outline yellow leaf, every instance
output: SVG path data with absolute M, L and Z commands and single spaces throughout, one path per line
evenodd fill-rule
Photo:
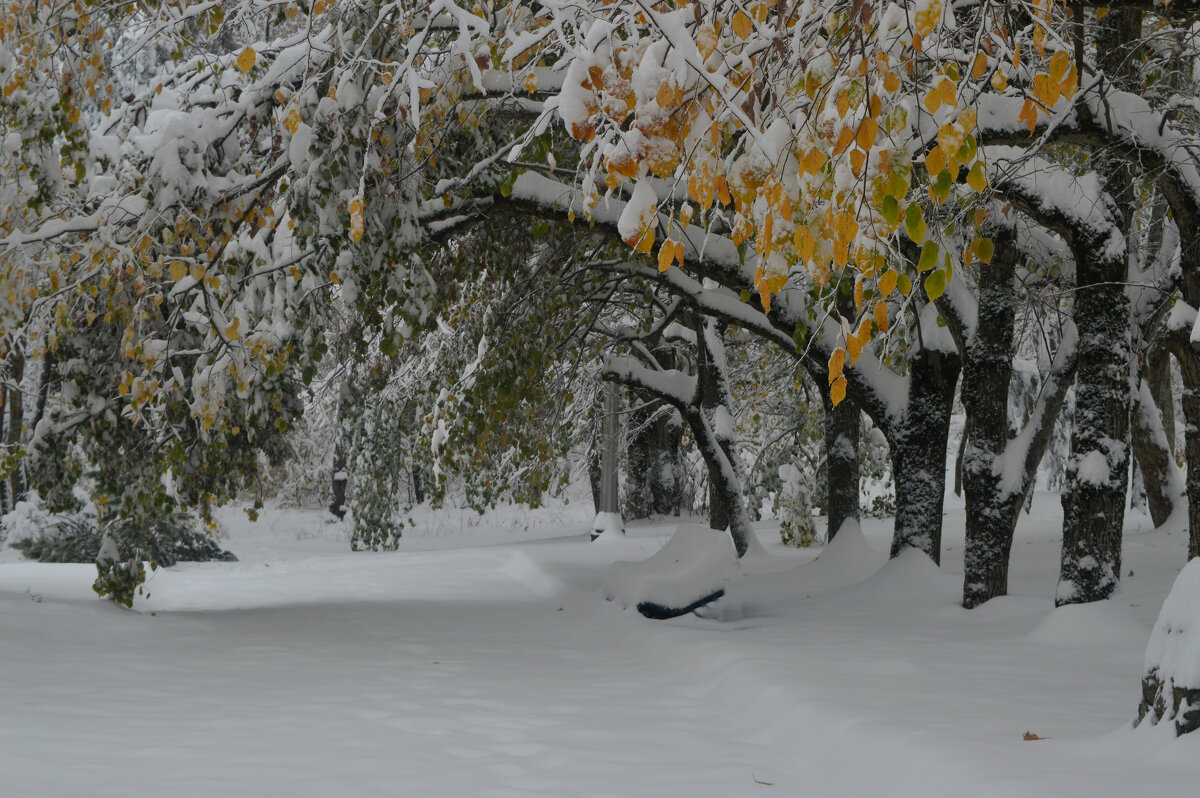
M 883 301 L 879 301 L 875 304 L 873 313 L 876 324 L 880 331 L 886 333 L 889 328 L 889 320 L 887 303 Z
M 732 23 L 733 30 L 738 37 L 742 39 L 748 38 L 751 34 L 753 30 L 753 24 L 751 20 L 745 13 L 738 11 L 734 16 Z
M 925 107 L 931 114 L 936 112 L 942 103 L 942 98 L 941 93 L 935 90 L 931 90 L 926 94 L 924 102 Z
M 856 132 L 854 128 L 850 127 L 844 127 L 839 134 L 836 140 L 832 151 L 835 156 L 841 154 L 855 138 Z
M 885 298 L 891 295 L 897 286 L 898 274 L 894 269 L 890 269 L 880 277 L 879 284 L 879 292 L 881 296 Z
M 826 156 L 818 150 L 814 149 L 808 151 L 803 160 L 803 166 L 806 173 L 813 175 L 819 173 L 826 163 Z
M 982 163 L 977 161 L 972 167 L 968 173 L 966 181 L 970 187 L 978 193 L 982 193 L 988 184 L 987 179 Z
M 257 58 L 256 50 L 247 46 L 239 55 L 237 59 L 237 65 L 240 71 L 247 74 L 255 65 Z
M 1052 56 L 1049 63 L 1050 69 L 1050 77 L 1056 83 L 1061 83 L 1068 73 L 1071 66 L 1071 58 L 1067 51 L 1060 50 Z
M 946 154 L 940 145 L 932 148 L 927 154 L 925 158 L 926 169 L 931 177 L 938 175 L 945 170 L 947 163 Z
M 832 353 L 828 362 L 828 379 L 831 384 L 842 377 L 843 372 L 846 360 L 846 350 L 837 347 Z
M 681 242 L 676 242 L 675 247 L 675 257 L 677 262 L 680 267 L 684 266 L 685 258 L 685 245 Z
M 240 339 L 241 335 L 239 331 L 240 321 L 239 317 L 234 317 L 231 324 L 225 329 L 225 336 L 230 340 L 235 341 Z
M 875 119 L 868 117 L 861 123 L 856 136 L 856 142 L 859 147 L 865 151 L 869 150 L 876 140 L 878 129 L 878 124 Z
M 654 229 L 647 227 L 642 233 L 640 237 L 634 246 L 634 250 L 648 255 L 652 252 L 655 239 Z
M 180 261 L 176 260 L 171 262 L 168 268 L 169 275 L 173 281 L 177 282 L 182 279 L 187 275 L 187 265 Z
M 889 71 L 884 79 L 884 88 L 886 92 L 893 93 L 900 87 L 900 81 L 898 76 L 895 72 Z
M 869 344 L 871 337 L 871 319 L 865 316 L 861 320 L 858 328 L 855 333 L 855 337 L 862 348 L 864 348 Z
M 206 272 L 206 268 L 203 264 L 195 263 L 190 266 L 190 275 L 194 281 L 199 282 L 203 279 Z
M 857 360 L 861 353 L 861 345 L 857 337 L 853 335 L 850 335 L 845 338 L 847 351 L 848 363 L 852 366 Z
M 988 69 L 988 61 L 985 52 L 978 52 L 975 58 L 972 70 L 972 75 L 973 79 L 977 80 L 983 77 L 986 73 Z
M 830 395 L 831 401 L 834 407 L 838 405 L 845 399 L 846 391 L 846 380 L 844 376 L 841 376 L 830 385 Z
M 675 257 L 675 243 L 668 238 L 660 247 L 657 260 L 659 272 L 663 272 L 669 269 Z
M 860 177 L 866 164 L 867 154 L 859 149 L 851 150 L 850 159 L 852 172 L 855 177 Z
M 1006 75 L 1003 71 L 998 69 L 993 74 L 991 80 L 991 85 L 995 91 L 1002 92 L 1006 89 L 1008 80 Z
M 349 236 L 354 243 L 358 243 L 362 238 L 364 231 L 364 209 L 362 197 L 355 197 L 350 204 L 350 223 Z
M 539 83 L 538 75 L 531 70 L 527 75 L 524 81 L 524 87 L 527 93 L 532 94 L 536 91 Z
M 660 108 L 671 108 L 678 104 L 677 95 L 676 91 L 669 81 L 662 83 L 656 94 L 656 101 Z

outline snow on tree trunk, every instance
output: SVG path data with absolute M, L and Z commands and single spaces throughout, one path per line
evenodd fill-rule
M 1151 518 L 1156 528 L 1164 524 L 1173 512 L 1176 499 L 1179 495 L 1173 460 L 1159 407 L 1154 399 L 1148 376 L 1143 376 L 1136 395 L 1131 424 L 1131 438 L 1132 452 L 1140 471 Z
M 1003 461 L 1009 439 L 1008 398 L 1014 351 L 1015 306 L 1016 302 L 1015 271 L 1017 253 L 1012 235 L 997 235 L 998 250 L 991 264 L 979 271 L 978 323 L 974 338 L 966 347 L 961 395 L 966 414 L 962 476 L 966 507 L 963 604 L 969 609 L 1007 592 L 1009 559 L 1016 521 L 1031 481 L 1026 473 L 1023 485 L 1018 490 L 1005 489 Z
M 859 495 L 860 478 L 859 469 L 860 411 L 857 403 L 850 397 L 845 398 L 837 407 L 833 406 L 827 392 L 821 391 L 824 409 L 824 442 L 826 454 L 827 504 L 827 540 L 832 540 L 847 520 L 859 520 Z
M 710 317 L 700 317 L 696 323 L 698 392 L 700 405 L 692 411 L 703 416 L 706 441 L 697 436 L 697 442 L 706 463 L 709 477 L 709 524 L 714 529 L 730 529 L 739 558 L 747 552 L 751 533 L 749 515 L 746 509 L 736 457 L 736 433 L 729 409 L 731 402 L 728 381 L 728 366 L 722 337 L 725 325 Z M 689 423 L 696 431 L 699 419 Z
M 1130 393 L 1128 379 L 1131 354 L 1129 331 L 1129 303 L 1123 288 L 1124 252 L 1103 263 L 1076 257 L 1080 286 L 1076 294 L 1075 319 L 1079 332 L 1079 359 L 1075 390 L 1075 420 L 1062 504 L 1064 509 L 1063 547 L 1056 604 L 1084 603 L 1108 598 L 1119 584 L 1121 544 L 1129 466 L 1129 427 Z
M 978 303 L 971 314 L 976 320 L 973 333 L 954 300 L 945 295 L 938 303 L 964 359 L 961 398 L 966 413 L 961 460 L 961 477 L 966 504 L 963 605 L 970 609 L 1007 592 L 1008 569 L 1013 536 L 1019 514 L 1034 483 L 1037 469 L 1063 402 L 1071 370 L 1075 367 L 1073 336 L 1064 336 L 1036 404 L 1017 436 L 1010 433 L 1009 394 L 1015 353 L 1016 267 L 1019 256 L 1014 235 L 1004 230 L 995 233 L 996 251 L 991 264 L 979 270 Z
M 1200 352 L 1190 340 L 1185 340 L 1172 348 L 1180 368 L 1183 384 L 1181 403 L 1185 424 L 1184 454 L 1187 461 L 1186 488 L 1189 510 L 1189 536 L 1188 559 L 1200 558 Z
M 891 556 L 896 557 L 907 548 L 915 548 L 926 553 L 935 563 L 939 563 L 943 505 L 945 489 L 946 451 L 953 400 L 960 369 L 958 355 L 922 348 L 914 354 L 909 373 L 909 399 L 907 415 L 892 427 L 889 437 L 896 493 L 896 514 Z
M 1200 558 L 1193 558 L 1178 576 L 1160 612 L 1147 647 L 1142 683 L 1142 699 L 1139 705 L 1137 725 L 1148 720 L 1151 725 L 1173 721 L 1177 736 L 1200 729 Z

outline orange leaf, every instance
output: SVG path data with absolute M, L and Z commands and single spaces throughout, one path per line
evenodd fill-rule
M 988 69 L 988 61 L 985 52 L 978 52 L 975 58 L 972 70 L 972 77 L 977 80 L 983 77 L 986 73 Z
M 675 255 L 675 249 L 674 242 L 667 238 L 660 247 L 657 259 L 658 268 L 660 272 L 664 272 L 670 268 Z
M 879 284 L 879 292 L 881 296 L 885 298 L 891 295 L 897 286 L 898 274 L 894 269 L 890 269 L 880 277 Z
M 889 328 L 889 320 L 887 302 L 880 301 L 875 304 L 873 312 L 876 324 L 880 331 L 886 333 Z
M 834 407 L 838 405 L 845 399 L 846 391 L 846 380 L 844 376 L 840 376 L 830 385 L 830 395 L 831 401 Z
M 1026 99 L 1022 109 L 1018 117 L 1018 121 L 1024 122 L 1031 134 L 1035 131 L 1038 118 L 1038 114 L 1036 105 L 1032 99 Z

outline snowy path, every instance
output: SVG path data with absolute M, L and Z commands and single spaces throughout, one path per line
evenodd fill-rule
M 1141 651 L 1155 607 L 1051 612 L 1048 599 L 1012 596 L 969 614 L 956 606 L 957 579 L 918 559 L 900 559 L 856 586 L 883 558 L 877 550 L 849 550 L 796 570 L 735 584 L 714 618 L 651 623 L 600 600 L 600 581 L 608 561 L 645 557 L 657 542 L 634 539 L 606 547 L 570 540 L 479 549 L 358 555 L 307 552 L 297 559 L 183 566 L 156 574 L 142 615 L 89 599 L 90 567 L 0 563 L 0 795 L 9 796 L 359 796 L 695 796 L 812 795 L 1118 796 L 1172 794 L 1200 778 L 1199 740 L 1172 741 L 1119 728 L 1134 709 Z M 1034 537 L 1019 549 L 1013 572 L 1040 584 L 1054 567 L 1053 542 Z M 1139 572 L 1169 574 L 1157 537 L 1133 537 L 1126 558 Z M 759 566 L 771 571 L 807 559 L 804 555 Z M 1034 744 L 1020 740 L 1026 729 L 1055 739 Z

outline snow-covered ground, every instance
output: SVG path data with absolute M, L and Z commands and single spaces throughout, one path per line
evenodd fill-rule
M 14 552 L 0 552 L 0 796 L 67 796 L 643 796 L 1088 796 L 1191 795 L 1200 779 L 1200 735 L 1175 740 L 1167 729 L 1132 730 L 1145 647 L 1155 617 L 1185 557 L 1186 537 L 1132 518 L 1126 537 L 1123 589 L 1105 605 L 1053 609 L 1060 515 L 1057 497 L 1039 493 L 1031 516 L 1023 517 L 1013 555 L 1012 595 L 969 612 L 960 608 L 962 506 L 949 508 L 942 572 L 918 555 L 885 562 L 890 524 L 867 521 L 864 536 L 846 535 L 823 554 L 783 550 L 763 527 L 768 556 L 754 556 L 705 616 L 653 622 L 604 600 L 602 586 L 610 563 L 653 555 L 675 525 L 639 526 L 628 539 L 588 544 L 585 506 L 522 514 L 425 516 L 398 553 L 348 553 L 342 530 L 311 514 L 271 510 L 254 526 L 233 510 L 223 516 L 238 563 L 190 564 L 155 572 L 134 613 L 93 598 L 93 567 L 19 562 Z

